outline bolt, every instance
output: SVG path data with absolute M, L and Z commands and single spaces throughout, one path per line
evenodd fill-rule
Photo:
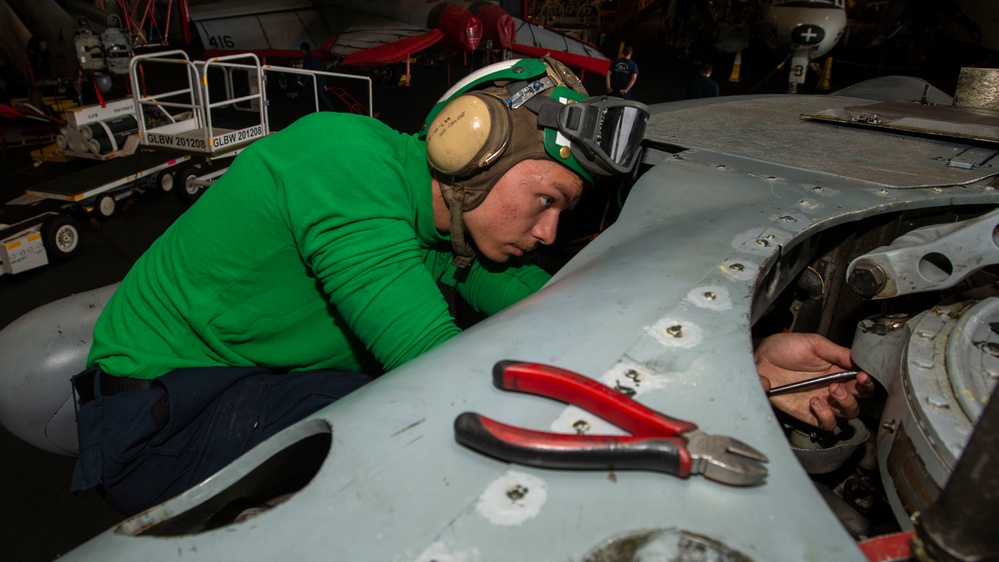
M 706 291 L 703 295 L 705 299 L 710 301 L 714 301 L 718 298 L 717 297 L 715 293 L 711 291 Z
M 884 335 L 902 328 L 909 316 L 903 313 L 896 313 L 877 317 L 873 321 L 871 328 L 872 332 L 878 335 Z
M 616 382 L 614 390 L 623 394 L 627 396 L 631 397 L 637 394 L 636 390 L 630 387 L 620 384 L 620 382 Z
M 730 264 L 729 268 L 734 271 L 740 272 L 744 270 L 744 268 L 743 264 L 739 263 L 732 263 L 734 264 Z
M 892 421 L 883 423 L 882 428 L 893 434 L 896 429 L 896 422 L 897 421 L 893 420 Z
M 758 245 L 762 247 L 767 247 L 769 246 L 769 242 L 765 240 L 761 239 L 758 239 L 757 242 Z
M 870 298 L 881 292 L 884 288 L 887 282 L 886 275 L 879 265 L 870 260 L 864 259 L 858 262 L 855 268 L 851 271 L 847 280 L 848 285 L 859 295 L 866 298 Z
M 518 484 L 506 490 L 506 494 L 509 499 L 515 502 L 520 500 L 524 498 L 529 491 L 529 489 L 519 484 Z
M 681 324 L 675 324 L 666 329 L 666 333 L 675 338 L 679 338 L 683 337 L 683 329 Z
M 626 378 L 627 378 L 637 383 L 641 381 L 640 373 L 633 369 L 629 369 L 625 374 Z
M 578 434 L 584 434 L 590 429 L 590 425 L 584 420 L 581 419 L 574 422 L 572 426 Z

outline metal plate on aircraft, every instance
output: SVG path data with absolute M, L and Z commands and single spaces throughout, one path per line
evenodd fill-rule
M 882 129 L 898 132 L 940 136 L 945 138 L 993 143 L 999 143 L 999 112 L 994 110 L 964 107 L 956 107 L 910 102 L 893 101 L 868 105 L 838 108 L 834 107 L 815 114 L 803 115 L 802 119 L 807 119 Z
M 675 110 L 655 113 L 650 120 L 646 135 L 648 139 L 694 149 L 709 150 L 895 188 L 964 185 L 998 173 L 995 162 L 979 160 L 974 166 L 951 166 L 950 159 L 969 149 L 968 140 L 959 145 L 941 136 L 930 138 L 903 135 L 901 130 L 884 128 L 871 129 L 848 127 L 832 127 L 815 119 L 803 119 L 798 117 L 819 115 L 832 106 L 843 108 L 835 111 L 870 114 L 872 107 L 918 106 L 896 102 L 872 106 L 868 100 L 828 96 L 801 96 L 765 97 L 687 105 Z M 999 124 L 994 111 L 977 117 L 987 126 L 989 114 L 994 123 Z M 994 136 L 999 140 L 999 126 Z

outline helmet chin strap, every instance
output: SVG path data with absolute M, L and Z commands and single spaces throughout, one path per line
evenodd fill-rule
M 466 240 L 463 216 L 464 205 L 467 193 L 464 187 L 449 182 L 439 181 L 445 203 L 448 205 L 450 218 L 449 225 L 452 246 L 455 254 L 452 264 L 459 268 L 464 268 L 470 265 L 476 254 L 470 243 Z

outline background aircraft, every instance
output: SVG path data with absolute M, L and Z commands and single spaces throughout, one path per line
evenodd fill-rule
M 729 80 L 738 81 L 742 52 L 756 40 L 782 56 L 782 62 L 791 61 L 788 79 L 789 91 L 794 91 L 805 81 L 809 63 L 827 54 L 840 40 L 846 30 L 847 18 L 843 0 L 762 0 L 754 2 L 683 2 L 679 0 L 672 0 L 661 3 L 663 34 L 667 45 L 681 46 L 695 55 L 711 49 L 735 55 L 736 65 Z
M 435 45 L 449 55 L 466 55 L 481 48 L 529 56 L 539 56 L 547 53 L 577 69 L 605 73 L 610 60 L 592 44 L 512 16 L 496 3 L 461 0 L 430 2 L 419 0 L 380 1 L 334 0 L 301 1 L 291 3 L 260 0 L 250 3 L 212 3 L 191 7 L 191 19 L 209 55 L 223 52 L 248 51 L 288 55 L 304 40 L 333 55 L 345 66 L 378 66 L 400 63 Z
M 540 56 L 547 53 L 579 70 L 605 73 L 610 60 L 591 43 L 510 15 L 499 3 L 467 0 L 436 1 L 412 0 L 246 0 L 199 1 L 195 0 L 133 0 L 103 7 L 76 2 L 63 5 L 53 0 L 12 0 L 0 4 L 6 32 L 0 35 L 2 53 L 32 85 L 77 80 L 81 71 L 96 70 L 80 64 L 81 57 L 102 54 L 100 37 L 111 13 L 121 20 L 122 30 L 136 49 L 184 46 L 199 58 L 250 51 L 265 57 L 302 58 L 298 46 L 304 42 L 345 66 L 376 67 L 401 63 L 434 47 L 435 55 L 466 56 L 476 51 L 488 51 L 491 58 L 512 55 Z M 95 31 L 97 44 L 82 42 L 84 23 Z

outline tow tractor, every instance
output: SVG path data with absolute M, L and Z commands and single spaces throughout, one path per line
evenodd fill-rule
M 61 261 L 67 259 L 79 250 L 80 230 L 78 222 L 70 216 L 56 210 L 44 210 L 44 203 L 28 195 L 24 195 L 6 204 L 0 214 L 0 276 L 18 273 L 46 265 L 51 261 Z
M 300 117 L 320 110 L 316 76 L 326 76 L 327 91 L 337 91 L 342 100 L 345 94 L 353 103 L 346 104 L 350 111 L 372 115 L 371 79 L 367 77 L 261 64 L 255 54 L 239 54 L 193 62 L 185 52 L 178 50 L 134 56 L 130 62 L 132 98 L 77 109 L 67 113 L 67 126 L 56 141 L 68 156 L 101 160 L 100 164 L 27 189 L 25 197 L 9 202 L 4 208 L 21 205 L 26 211 L 12 213 L 26 217 L 10 223 L 0 215 L 0 257 L 4 273 L 15 273 L 47 264 L 49 258 L 67 257 L 77 250 L 80 231 L 72 219 L 60 211 L 81 210 L 109 217 L 115 213 L 121 200 L 151 187 L 174 192 L 181 200 L 191 203 L 226 170 L 234 157 L 254 141 L 283 128 Z M 311 97 L 268 99 L 268 76 L 275 73 L 297 75 L 297 80 L 313 90 Z M 62 202 L 59 208 L 39 214 L 36 206 L 41 198 Z M 369 100 L 366 108 L 354 98 L 363 90 Z M 288 76 L 278 76 L 274 81 L 288 82 Z

